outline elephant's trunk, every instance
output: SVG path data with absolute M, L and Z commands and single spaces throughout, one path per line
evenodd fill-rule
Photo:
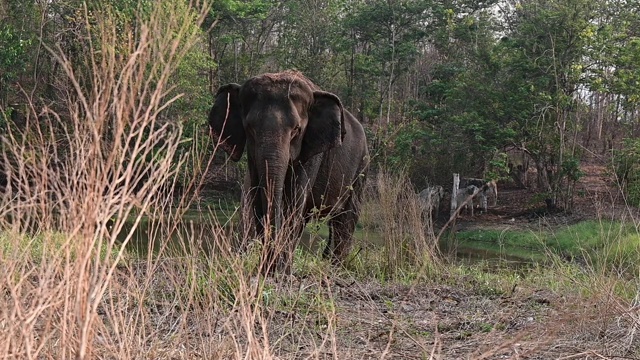
M 262 220 L 270 223 L 269 225 L 277 231 L 281 228 L 283 213 L 283 193 L 284 183 L 288 165 L 288 155 L 276 152 L 262 157 L 259 161 L 259 186 L 261 190 L 261 199 L 262 213 L 266 218 Z

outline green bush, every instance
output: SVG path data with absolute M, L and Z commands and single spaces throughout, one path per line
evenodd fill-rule
M 622 149 L 614 152 L 613 165 L 615 174 L 620 184 L 622 185 L 628 201 L 632 206 L 640 206 L 640 139 L 632 139 L 628 138 L 624 140 Z

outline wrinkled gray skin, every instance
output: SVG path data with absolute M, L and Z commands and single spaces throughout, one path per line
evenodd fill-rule
M 247 201 L 255 233 L 263 239 L 266 252 L 261 271 L 267 273 L 274 271 L 290 271 L 293 253 L 306 223 L 312 215 L 329 216 L 330 236 L 323 254 L 337 262 L 342 261 L 349 252 L 360 209 L 360 204 L 368 162 L 368 151 L 363 127 L 342 105 L 337 96 L 320 90 L 300 73 L 293 71 L 259 75 L 248 80 L 242 85 L 230 84 L 220 87 L 209 116 L 209 123 L 212 137 L 230 156 L 232 160 L 239 161 L 246 147 L 248 168 L 243 195 Z

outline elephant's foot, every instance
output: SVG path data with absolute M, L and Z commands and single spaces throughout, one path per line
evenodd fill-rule
M 286 247 L 277 247 L 269 246 L 269 248 L 263 250 L 263 252 L 260 267 L 260 273 L 265 276 L 270 276 L 276 274 L 285 274 L 290 275 L 292 271 L 293 258 L 294 252 Z
M 291 275 L 292 271 L 292 266 L 290 262 L 286 261 L 277 260 L 271 261 L 267 259 L 261 263 L 260 270 L 260 275 L 267 277 L 278 275 L 278 274 Z
M 353 234 L 355 230 L 355 226 L 357 221 L 357 214 L 352 211 L 345 211 L 329 221 L 330 231 L 330 236 L 323 254 L 325 258 L 330 258 L 333 264 L 337 265 L 341 265 L 347 257 L 351 249 L 353 242 Z

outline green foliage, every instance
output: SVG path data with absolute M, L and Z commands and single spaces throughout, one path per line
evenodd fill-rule
M 399 110 L 392 100 L 392 95 L 388 92 L 398 79 L 398 74 L 406 73 L 418 57 L 421 43 L 425 40 L 428 34 L 424 25 L 428 20 L 429 3 L 421 1 L 411 0 L 388 2 L 378 0 L 370 2 L 346 2 L 344 6 L 345 15 L 341 24 L 340 35 L 343 39 L 337 42 L 337 51 L 342 52 L 345 66 L 346 84 L 349 90 L 346 94 L 346 103 L 358 108 L 366 118 L 382 118 L 389 107 Z
M 291 68 L 298 69 L 315 82 L 327 88 L 336 87 L 331 83 L 333 75 L 332 65 L 339 66 L 335 59 L 335 48 L 340 36 L 336 25 L 340 20 L 341 1 L 331 0 L 307 2 L 290 1 L 282 3 L 283 11 L 283 21 L 282 30 L 278 37 L 278 46 L 274 53 L 279 60 L 281 68 Z
M 510 170 L 508 164 L 508 155 L 503 152 L 498 152 L 493 158 L 489 160 L 489 164 L 487 173 L 485 174 L 485 178 L 491 180 L 505 180 L 509 178 L 509 172 Z
M 27 68 L 30 62 L 28 51 L 32 44 L 33 40 L 29 37 L 23 34 L 10 23 L 4 23 L 0 25 L 0 106 L 2 106 L 5 98 L 12 84 Z
M 219 18 L 230 17 L 241 19 L 253 18 L 261 20 L 265 19 L 268 13 L 268 10 L 275 4 L 269 0 L 253 0 L 249 1 L 227 0 L 215 2 L 212 11 L 213 15 Z
M 503 255 L 535 260 L 541 263 L 545 261 L 544 253 L 549 252 L 562 258 L 583 263 L 587 263 L 598 270 L 634 273 L 637 269 L 637 264 L 640 260 L 640 236 L 634 224 L 614 221 L 603 221 L 591 220 L 582 222 L 554 231 L 541 231 L 537 232 L 510 230 L 501 231 L 493 230 L 484 230 L 462 231 L 455 235 L 459 246 L 478 249 L 489 249 Z
M 620 0 L 608 0 L 600 3 L 601 18 L 606 19 L 584 35 L 590 39 L 593 45 L 588 48 L 589 57 L 593 59 L 595 63 L 599 65 L 591 68 L 587 78 L 587 82 L 592 90 L 610 94 L 621 95 L 619 98 L 622 106 L 626 109 L 634 109 L 640 101 L 640 71 L 637 65 L 640 60 L 640 26 L 640 14 L 637 10 L 637 4 Z
M 10 24 L 5 23 L 5 24 L 0 25 L 0 80 L 6 82 L 14 78 L 17 73 L 25 70 L 28 60 L 26 57 L 26 49 L 31 45 L 32 39 L 23 39 L 15 28 Z
M 206 74 L 210 69 L 215 67 L 214 61 L 203 51 L 204 43 L 204 35 L 200 34 L 200 41 L 188 51 L 170 80 L 172 87 L 171 96 L 178 96 L 177 100 L 166 111 L 166 117 L 183 126 L 182 139 L 177 156 L 180 156 L 186 152 L 201 153 L 205 152 L 211 154 L 212 148 L 209 143 L 208 134 L 203 125 L 211 105 L 211 94 L 206 83 L 202 81 L 202 74 Z M 184 172 L 181 176 L 185 182 L 197 175 L 200 169 L 197 165 L 183 168 Z M 200 29 L 194 27 L 193 31 L 200 33 Z
M 0 108 L 0 131 L 6 132 L 11 122 L 10 120 L 12 115 L 15 110 L 11 107 L 9 107 L 5 109 Z
M 203 25 L 203 30 L 209 30 L 214 25 L 209 34 L 208 45 L 209 55 L 218 66 L 212 71 L 210 80 L 217 86 L 231 82 L 241 82 L 248 78 L 257 74 L 268 59 L 270 54 L 265 54 L 265 43 L 270 30 L 275 26 L 274 13 L 280 8 L 275 0 L 256 0 L 246 1 L 226 0 L 213 2 L 212 8 L 207 20 Z
M 551 175 L 544 187 L 554 198 L 571 196 L 572 183 L 579 179 L 579 133 L 588 127 L 590 104 L 582 98 L 590 90 L 616 96 L 615 101 L 626 113 L 617 117 L 634 122 L 640 97 L 640 25 L 640 16 L 634 3 L 621 0 L 594 2 L 586 0 L 535 0 L 508 7 L 496 6 L 497 1 L 430 2 L 417 0 L 387 1 L 322 0 L 311 2 L 264 0 L 215 0 L 204 24 L 188 29 L 199 36 L 199 42 L 188 53 L 170 80 L 171 96 L 182 95 L 164 112 L 165 118 L 185 126 L 181 151 L 203 151 L 206 115 L 211 103 L 211 94 L 220 84 L 242 81 L 258 73 L 296 67 L 324 89 L 336 93 L 345 105 L 368 129 L 374 160 L 397 171 L 409 171 L 412 181 L 446 182 L 452 172 L 491 178 L 505 176 L 504 164 L 492 154 L 514 143 L 529 150 L 534 160 Z M 7 17 L 0 27 L 0 107 L 22 96 L 11 83 L 31 90 L 32 97 L 57 105 L 64 90 L 58 82 L 60 65 L 38 45 L 60 46 L 74 63 L 79 80 L 90 78 L 90 58 L 100 59 L 101 49 L 90 50 L 89 40 L 95 41 L 102 31 L 115 33 L 117 49 L 124 51 L 134 43 L 142 30 L 136 18 L 148 17 L 155 2 L 147 0 L 36 2 L 7 0 L 4 9 L 21 17 Z M 190 8 L 187 1 L 165 4 L 167 12 L 187 14 Z M 104 30 L 95 25 L 107 15 L 112 18 Z M 94 88 L 90 81 L 82 81 L 87 90 Z
M 37 264 L 41 262 L 43 258 L 54 257 L 69 256 L 68 260 L 72 261 L 76 259 L 79 253 L 83 254 L 87 250 L 86 246 L 96 247 L 93 251 L 100 260 L 110 259 L 116 260 L 119 248 L 110 246 L 108 242 L 104 241 L 93 244 L 83 244 L 79 238 L 64 233 L 56 232 L 47 232 L 31 235 L 6 231 L 0 232 L 0 260 L 5 261 L 9 259 L 22 259 L 31 263 Z
M 489 93 L 493 92 L 498 100 L 494 113 L 504 116 L 497 126 L 508 126 L 513 132 L 503 139 L 512 138 L 516 144 L 523 144 L 530 152 L 536 162 L 547 170 L 538 174 L 540 182 L 553 193 L 553 198 L 565 199 L 572 198 L 573 184 L 581 175 L 579 171 L 579 154 L 575 145 L 576 138 L 566 135 L 579 129 L 579 121 L 574 110 L 579 107 L 577 91 L 586 78 L 587 51 L 593 40 L 593 22 L 597 15 L 597 9 L 593 3 L 585 0 L 573 0 L 566 2 L 551 0 L 538 0 L 520 4 L 516 7 L 513 19 L 506 23 L 507 34 L 496 46 L 491 55 L 489 64 L 495 61 L 502 66 L 488 66 L 489 69 L 497 69 L 495 74 L 500 80 L 497 85 L 486 88 Z
M 614 76 L 615 81 L 612 85 L 612 90 L 617 93 L 625 95 L 626 99 L 626 105 L 630 107 L 637 106 L 640 102 L 640 68 L 636 65 L 640 63 L 640 37 L 631 37 L 620 50 L 615 62 L 616 68 Z
M 419 126 L 421 124 L 414 122 L 404 125 L 399 125 L 396 129 L 390 128 L 388 134 L 376 134 L 379 138 L 381 145 L 378 150 L 382 151 L 377 155 L 381 158 L 380 160 L 385 166 L 397 171 L 401 171 L 411 166 L 411 162 L 407 160 L 412 158 L 416 151 L 416 143 L 425 141 L 428 135 L 425 130 Z
M 433 129 L 434 141 L 422 142 L 423 152 L 441 154 L 435 163 L 427 163 L 424 168 L 440 168 L 439 173 L 446 172 L 447 181 L 451 172 L 458 172 L 470 176 L 489 176 L 485 172 L 489 169 L 496 150 L 515 140 L 518 134 L 513 117 L 500 80 L 501 59 L 496 54 L 496 44 L 491 34 L 494 22 L 486 11 L 481 11 L 473 16 L 466 14 L 461 8 L 459 13 L 451 9 L 442 11 L 442 16 L 446 16 L 446 33 L 451 42 L 437 42 L 440 51 L 451 54 L 454 58 L 450 61 L 435 65 L 432 74 L 432 81 L 423 87 L 421 99 L 412 103 L 412 114 Z
M 561 167 L 560 177 L 568 180 L 572 182 L 576 182 L 584 176 L 584 172 L 580 168 L 580 162 L 578 158 L 574 157 L 565 157 L 564 161 L 562 162 Z
M 627 196 L 627 201 L 634 206 L 640 206 L 640 139 L 628 138 L 624 140 L 622 148 L 614 152 L 613 164 L 614 172 L 619 182 L 622 184 Z

